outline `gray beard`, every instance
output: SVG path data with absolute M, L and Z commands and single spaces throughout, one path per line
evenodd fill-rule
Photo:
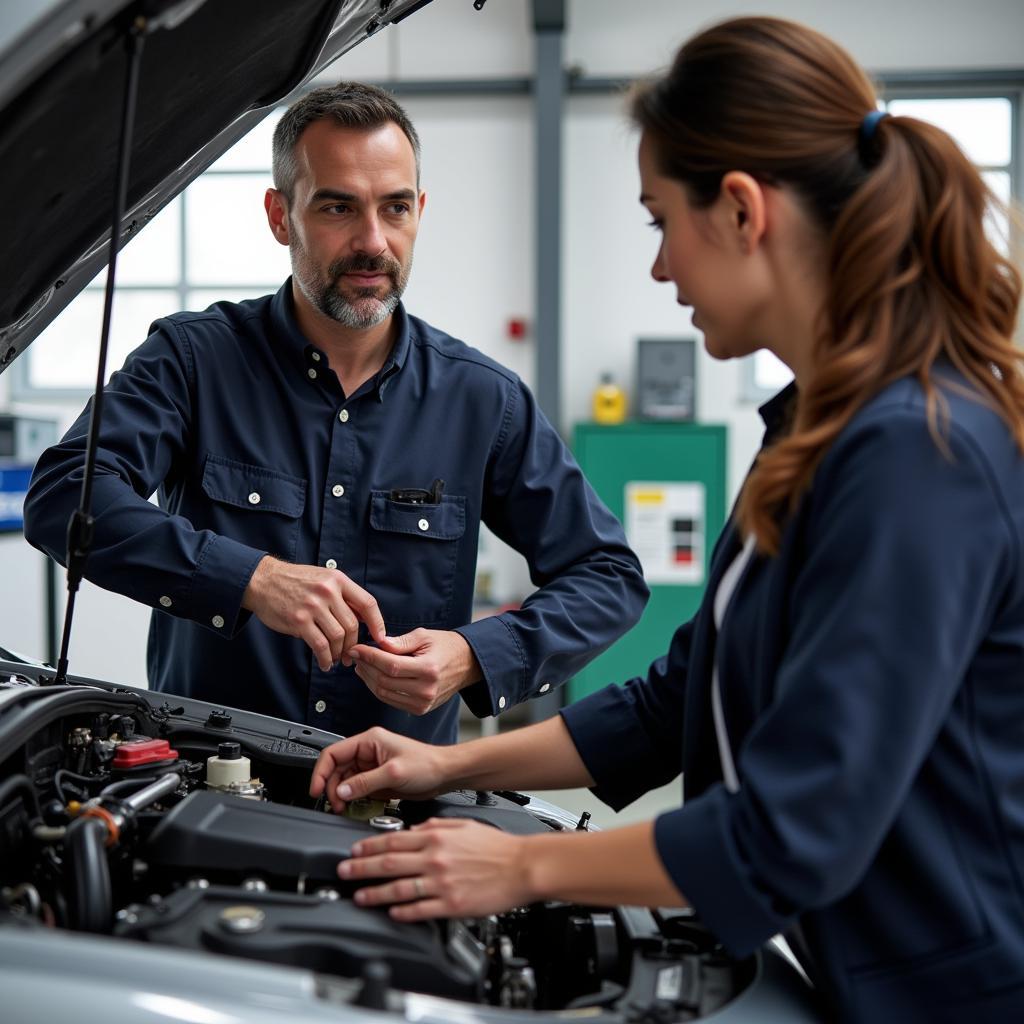
M 324 315 L 348 328 L 357 329 L 367 329 L 378 325 L 386 320 L 395 310 L 401 298 L 401 292 L 395 287 L 380 299 L 373 295 L 360 296 L 355 303 L 349 301 L 338 292 L 335 286 L 328 284 L 314 299 L 316 306 Z

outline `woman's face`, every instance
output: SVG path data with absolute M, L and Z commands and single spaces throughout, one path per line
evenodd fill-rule
M 661 236 L 659 248 L 651 272 L 655 280 L 674 284 L 679 304 L 694 308 L 693 324 L 704 333 L 706 349 L 715 359 L 741 358 L 765 346 L 765 339 L 758 336 L 766 306 L 771 300 L 770 283 L 759 260 L 749 258 L 742 232 L 743 213 L 728 195 L 722 195 L 709 207 L 701 210 L 692 206 L 683 184 L 660 173 L 653 144 L 645 134 L 641 139 L 639 150 L 641 198 Z

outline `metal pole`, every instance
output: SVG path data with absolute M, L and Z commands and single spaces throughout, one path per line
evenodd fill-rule
M 557 430 L 561 429 L 561 386 L 560 382 L 561 214 L 562 132 L 566 78 L 563 68 L 563 40 L 566 13 L 564 0 L 533 0 L 536 61 L 534 103 L 536 158 L 536 225 L 535 248 L 536 290 L 536 395 L 540 407 Z M 530 702 L 530 720 L 536 722 L 554 715 L 563 703 L 563 689 L 559 688 Z
M 536 158 L 536 226 L 535 249 L 536 289 L 536 392 L 539 405 L 556 429 L 561 428 L 560 345 L 561 246 L 561 162 L 563 109 L 566 83 L 562 64 L 565 21 L 565 0 L 533 0 L 536 60 L 534 105 Z

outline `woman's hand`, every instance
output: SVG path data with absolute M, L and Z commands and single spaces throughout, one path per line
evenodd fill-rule
M 400 798 L 426 799 L 443 791 L 445 780 L 443 761 L 450 747 L 428 745 L 375 727 L 365 732 L 330 745 L 321 752 L 313 771 L 309 794 L 315 798 L 325 792 L 333 810 L 339 814 L 350 801 L 365 797 L 385 799 Z
M 475 822 L 455 819 L 432 819 L 407 831 L 395 832 L 359 841 L 352 847 L 352 857 L 339 863 L 338 876 L 347 881 L 370 879 L 394 879 L 384 884 L 364 887 L 356 891 L 354 899 L 361 906 L 392 904 L 389 915 L 396 920 L 415 921 L 439 917 L 476 917 L 495 913 L 531 902 L 523 839 Z

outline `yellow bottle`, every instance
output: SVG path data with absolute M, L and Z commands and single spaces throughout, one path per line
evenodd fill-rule
M 626 416 L 627 404 L 625 392 L 615 384 L 611 375 L 606 373 L 601 376 L 601 383 L 594 393 L 592 404 L 593 418 L 595 422 L 602 424 L 615 424 L 623 422 Z

